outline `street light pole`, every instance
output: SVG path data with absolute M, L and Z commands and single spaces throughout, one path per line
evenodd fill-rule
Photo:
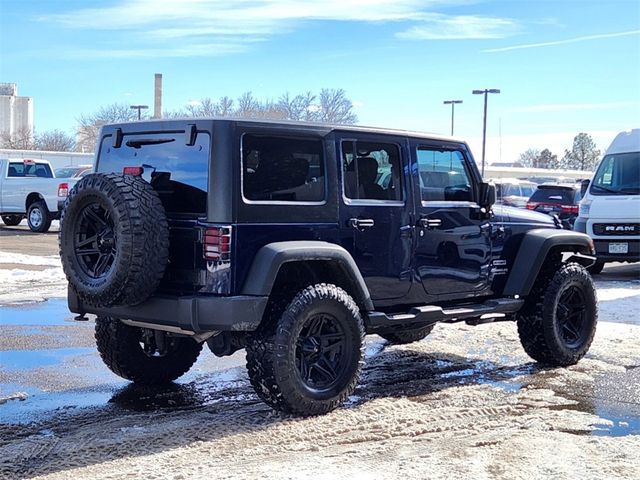
M 454 132 L 454 105 L 463 103 L 463 101 L 461 100 L 448 100 L 443 102 L 443 104 L 451 104 L 451 136 L 453 136 Z
M 138 117 L 138 121 L 141 120 L 141 110 L 150 108 L 146 105 L 131 105 L 130 108 L 133 109 L 137 110 Z
M 482 161 L 481 172 L 484 177 L 485 158 L 486 136 L 486 130 L 487 108 L 487 95 L 490 93 L 500 94 L 500 89 L 485 89 L 483 90 L 473 90 L 472 93 L 475 94 L 484 94 L 484 105 L 483 128 L 483 136 L 482 157 Z

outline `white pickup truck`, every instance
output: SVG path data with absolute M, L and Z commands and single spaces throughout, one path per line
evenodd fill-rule
M 77 179 L 65 179 L 55 178 L 51 165 L 45 160 L 14 160 L 0 159 L 0 216 L 5 225 L 11 226 L 18 225 L 26 215 L 29 227 L 32 231 L 42 233 L 48 231 L 52 220 L 59 218 L 59 199 L 63 198 Z

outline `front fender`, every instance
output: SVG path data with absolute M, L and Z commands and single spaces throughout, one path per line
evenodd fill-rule
M 511 269 L 502 294 L 508 296 L 525 296 L 529 294 L 544 262 L 552 249 L 562 252 L 572 252 L 578 255 L 579 263 L 585 265 L 591 259 L 590 255 L 594 253 L 593 242 L 589 236 L 578 232 L 563 230 L 541 228 L 528 231 L 525 234 Z

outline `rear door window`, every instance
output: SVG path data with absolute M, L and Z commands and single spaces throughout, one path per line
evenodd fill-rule
M 247 133 L 242 136 L 242 188 L 244 200 L 248 202 L 265 202 L 322 203 L 325 198 L 325 172 L 321 139 L 313 137 L 294 137 L 251 134 Z
M 122 173 L 124 168 L 141 166 L 144 170 L 143 178 L 150 182 L 160 196 L 167 213 L 200 214 L 206 213 L 206 206 L 208 179 L 208 168 L 210 153 L 210 135 L 206 132 L 198 132 L 193 145 L 186 145 L 184 132 L 163 132 L 150 134 L 125 134 L 120 147 L 114 147 L 111 134 L 103 138 L 98 156 L 97 171 L 105 173 Z

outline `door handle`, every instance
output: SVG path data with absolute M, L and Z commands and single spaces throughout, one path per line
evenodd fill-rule
M 372 219 L 368 219 L 350 218 L 349 220 L 349 224 L 352 228 L 359 229 L 370 228 L 374 226 L 374 220 Z
M 439 219 L 426 218 L 422 218 L 419 220 L 419 224 L 422 228 L 431 229 L 436 228 L 441 226 L 443 220 Z

